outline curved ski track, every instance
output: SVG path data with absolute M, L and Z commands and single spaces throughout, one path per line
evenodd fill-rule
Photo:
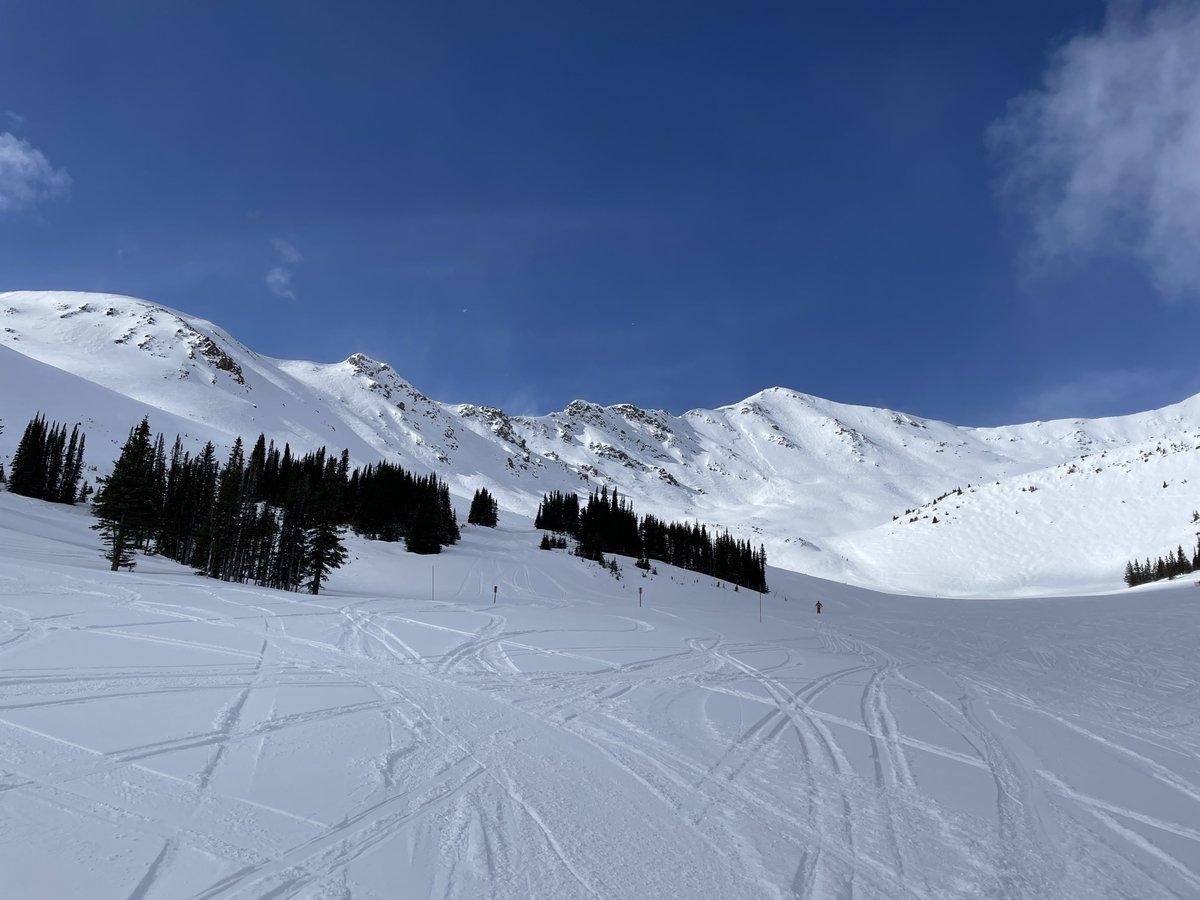
M 205 900 L 282 897 L 1006 897 L 1200 896 L 1200 775 L 1197 725 L 1179 710 L 1197 698 L 1197 669 L 1167 658 L 1156 663 L 1127 645 L 1129 688 L 1158 691 L 1162 708 L 1130 711 L 1127 695 L 1094 693 L 1096 714 L 1086 718 L 1051 694 L 1031 697 L 1007 661 L 983 668 L 969 664 L 971 639 L 953 633 L 956 650 L 940 659 L 922 651 L 927 632 L 834 619 L 773 619 L 762 628 L 688 616 L 687 608 L 610 608 L 525 564 L 502 571 L 465 571 L 444 599 L 300 597 L 190 579 L 101 577 L 82 587 L 87 607 L 40 616 L 35 598 L 0 580 L 0 821 L 54 821 L 59 831 L 116 830 L 138 849 L 92 895 L 146 900 L 171 896 Z M 81 718 L 169 702 L 207 712 L 200 723 L 171 718 L 152 739 L 142 727 L 90 740 Z M 1072 770 L 1072 761 L 1126 776 L 1127 791 Z M 1047 679 L 1062 668 L 1055 654 L 1021 657 Z M 51 651 L 58 640 L 81 650 L 79 661 Z M 493 583 L 505 602 L 489 603 Z

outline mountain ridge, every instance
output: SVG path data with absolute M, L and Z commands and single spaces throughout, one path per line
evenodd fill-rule
M 257 353 L 212 322 L 151 302 L 110 293 L 0 292 L 0 351 L 0 376 L 8 386 L 54 382 L 43 391 L 10 388 L 0 392 L 7 429 L 0 437 L 0 459 L 10 459 L 22 423 L 37 410 L 59 420 L 84 422 L 89 434 L 89 463 L 102 473 L 138 408 L 170 437 L 175 430 L 197 446 L 210 439 L 220 448 L 262 432 L 297 449 L 346 448 L 359 464 L 387 458 L 418 472 L 436 472 L 460 499 L 485 486 L 509 514 L 532 516 L 543 493 L 556 490 L 585 492 L 604 486 L 630 496 L 639 512 L 698 520 L 766 546 L 773 565 L 886 589 L 969 594 L 1056 587 L 1015 545 L 976 577 L 963 578 L 946 559 L 968 553 L 967 533 L 986 543 L 982 512 L 938 518 L 939 533 L 916 538 L 908 512 L 956 489 L 969 490 L 968 510 L 1012 500 L 1022 478 L 1041 477 L 1041 498 L 1023 492 L 1021 506 L 1041 509 L 1021 545 L 1061 545 L 1068 555 L 1087 542 L 1080 523 L 1070 535 L 1061 532 L 1070 508 L 1117 511 L 1132 499 L 1130 478 L 1067 478 L 1066 469 L 1098 454 L 1115 453 L 1134 462 L 1155 445 L 1189 446 L 1151 467 L 1176 483 L 1188 480 L 1200 437 L 1200 396 L 1133 416 L 1059 420 L 984 428 L 959 426 L 894 410 L 844 404 L 776 386 L 716 409 L 692 409 L 678 415 L 625 403 L 603 406 L 580 399 L 543 416 L 510 415 L 492 406 L 444 403 L 428 398 L 390 364 L 356 352 L 336 363 L 276 359 Z M 1182 495 L 1127 535 L 1112 534 L 1067 581 L 1089 587 L 1117 586 L 1124 559 L 1156 553 L 1189 535 Z M 902 547 L 912 562 L 913 575 L 901 575 L 895 561 Z M 1004 574 L 1006 559 L 1021 571 Z M 1043 509 L 1052 495 L 1060 507 Z

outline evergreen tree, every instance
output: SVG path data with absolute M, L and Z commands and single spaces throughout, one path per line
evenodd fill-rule
M 413 520 L 406 537 L 405 546 L 408 551 L 419 554 L 436 554 L 441 552 L 442 544 L 440 539 L 441 529 L 439 503 L 436 494 L 427 495 L 418 502 Z
M 140 424 L 131 430 L 110 475 L 102 481 L 92 509 L 98 521 L 92 528 L 100 531 L 107 545 L 103 556 L 110 561 L 112 572 L 124 567 L 133 568 L 133 552 L 142 536 L 154 532 L 159 524 L 160 511 L 153 483 L 153 456 L 148 419 L 144 418 Z
M 579 497 L 575 494 L 564 494 L 559 491 L 543 496 L 535 521 L 535 528 L 576 536 L 579 529 Z
M 300 590 L 303 573 L 305 542 L 305 522 L 310 491 L 309 478 L 302 475 L 286 496 L 275 552 L 269 564 L 268 586 L 285 590 Z
M 27 425 L 13 455 L 9 480 L 9 491 L 20 495 L 40 499 L 44 497 L 47 472 L 46 447 L 47 431 L 44 417 L 39 413 Z
M 208 519 L 205 541 L 206 556 L 198 561 L 200 573 L 225 580 L 233 580 L 240 567 L 239 543 L 242 508 L 241 500 L 244 465 L 242 440 L 239 436 L 235 441 L 229 457 L 218 478 L 216 492 Z
M 317 595 L 321 586 L 328 578 L 329 573 L 343 564 L 347 556 L 347 551 L 341 539 L 345 528 L 340 524 L 342 477 L 337 460 L 330 458 L 323 476 L 314 496 L 314 502 L 310 509 L 310 525 L 305 531 L 303 573 L 308 580 L 304 585 L 313 595 Z
M 439 527 L 439 541 L 444 546 L 449 546 L 459 542 L 461 535 L 454 509 L 451 500 L 448 486 L 444 483 L 431 476 L 437 487 Z
M 276 541 L 279 529 L 277 516 L 275 510 L 263 503 L 259 510 L 252 531 L 252 568 L 248 576 L 255 584 L 264 585 L 269 582 L 271 567 L 276 551 Z
M 78 500 L 80 489 L 79 485 L 82 475 L 85 444 L 85 436 L 76 424 L 73 428 L 68 446 L 63 457 L 63 465 L 56 489 L 56 496 L 48 499 L 54 499 L 56 503 L 73 504 Z
M 207 442 L 198 457 L 193 460 L 185 454 L 176 476 L 178 480 L 173 497 L 178 505 L 173 510 L 173 521 L 179 532 L 173 539 L 176 543 L 175 552 L 166 554 L 186 565 L 194 566 L 201 571 L 209 558 L 213 535 L 211 514 L 216 491 L 219 468 L 215 448 L 211 442 Z
M 498 527 L 498 503 L 485 488 L 481 488 L 476 491 L 471 504 L 468 516 L 468 524 L 481 525 L 487 527 Z
M 55 422 L 48 426 L 44 417 L 40 413 L 27 425 L 12 459 L 12 475 L 9 488 L 12 492 L 32 498 L 67 504 L 76 502 L 81 474 L 84 439 L 77 423 L 73 428 L 68 446 L 66 425 Z
M 64 460 L 65 426 L 61 426 L 56 421 L 50 428 L 47 434 L 44 448 L 43 463 L 42 488 L 38 498 L 55 502 L 59 500 L 59 486 L 64 467 Z

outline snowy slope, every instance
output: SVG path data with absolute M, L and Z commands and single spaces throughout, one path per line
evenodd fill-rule
M 626 562 L 624 580 L 564 553 L 538 551 L 533 530 L 467 529 L 463 542 L 434 559 L 351 537 L 352 560 L 317 598 L 207 580 L 163 560 L 141 559 L 135 573 L 108 573 L 85 511 L 0 495 L 0 896 L 119 898 L 341 898 L 693 898 L 1009 898 L 1013 900 L 1194 897 L 1200 894 L 1200 663 L 1195 649 L 1200 610 L 1192 584 L 1157 585 L 1109 596 L 979 601 L 899 598 L 774 570 L 760 623 L 757 597 L 664 566 L 644 579 Z
M 130 426 L 147 413 L 155 429 L 227 447 L 238 433 L 250 440 L 260 432 L 300 449 L 347 447 L 358 464 L 389 458 L 419 472 L 436 471 L 461 499 L 486 486 L 508 512 L 531 517 L 543 492 L 616 488 L 634 499 L 638 511 L 704 521 L 766 546 L 770 561 L 789 568 L 894 591 L 970 594 L 1118 585 L 1125 560 L 1193 543 L 1186 481 L 1194 463 L 1190 452 L 1171 452 L 1135 477 L 1066 477 L 1071 465 L 1087 474 L 1102 453 L 1140 459 L 1160 448 L 1200 445 L 1200 396 L 1161 410 L 1119 418 L 1046 422 L 996 428 L 965 428 L 883 409 L 850 406 L 775 387 L 718 410 L 693 410 L 680 416 L 626 405 L 602 407 L 579 400 L 545 417 L 517 417 L 496 409 L 431 401 L 388 365 L 357 354 L 333 364 L 276 360 L 257 354 L 211 323 L 133 298 L 94 294 L 12 292 L 0 295 L 0 413 L 9 427 L 0 437 L 0 461 L 8 461 L 23 424 L 38 408 L 52 418 L 86 423 L 90 440 L 88 462 L 103 472 Z M 960 510 L 931 527 L 906 526 L 913 510 L 968 484 L 974 491 Z M 1166 480 L 1177 487 L 1166 493 L 1149 488 Z
M 994 572 L 1005 571 L 1007 591 L 1027 595 L 1113 589 L 1121 573 L 1113 571 L 1113 560 L 1152 559 L 1181 548 L 1190 559 L 1200 532 L 1200 522 L 1193 522 L 1200 485 L 1200 432 L 1173 442 L 1152 441 L 1084 457 L 1074 461 L 939 496 L 888 523 L 833 538 L 829 547 L 851 560 L 850 568 L 860 571 L 887 571 L 892 588 L 919 593 L 937 584 L 937 592 L 952 595 L 987 595 L 995 591 Z

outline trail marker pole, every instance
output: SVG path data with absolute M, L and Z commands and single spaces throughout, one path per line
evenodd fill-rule
M 642 603 L 643 588 L 639 586 L 639 608 L 641 608 L 643 604 Z
M 498 586 L 494 584 L 493 589 L 493 604 L 495 605 L 497 601 Z

